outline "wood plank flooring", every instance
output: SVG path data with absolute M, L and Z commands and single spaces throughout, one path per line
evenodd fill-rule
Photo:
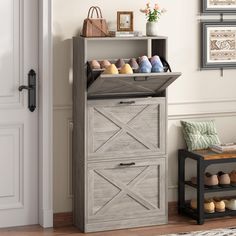
M 0 236 L 84 236 L 82 235 L 91 236 L 153 236 L 164 235 L 172 233 L 182 232 L 197 231 L 207 230 L 211 229 L 232 227 L 236 226 L 236 217 L 227 217 L 218 219 L 208 220 L 205 224 L 200 226 L 195 224 L 196 222 L 187 218 L 181 216 L 173 215 L 175 216 L 170 216 L 169 220 L 169 224 L 167 225 L 152 227 L 137 228 L 133 229 L 121 230 L 105 232 L 94 233 L 84 234 L 80 232 L 76 228 L 72 227 L 60 227 L 52 229 L 43 229 L 39 226 L 33 226 L 23 227 L 4 229 L 0 229 Z

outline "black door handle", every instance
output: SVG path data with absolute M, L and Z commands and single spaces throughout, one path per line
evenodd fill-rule
M 28 86 L 24 85 L 21 85 L 18 89 L 20 92 L 24 90 L 24 89 L 28 90 L 28 107 L 31 112 L 33 112 L 36 108 L 36 74 L 34 70 L 30 70 L 28 74 Z

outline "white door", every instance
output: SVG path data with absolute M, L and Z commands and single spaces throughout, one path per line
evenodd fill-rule
M 0 0 L 0 227 L 5 227 L 34 224 L 38 223 L 38 109 L 31 113 L 28 108 L 28 92 L 26 89 L 19 93 L 18 89 L 20 85 L 28 85 L 28 81 L 27 74 L 32 68 L 38 75 L 38 0 Z

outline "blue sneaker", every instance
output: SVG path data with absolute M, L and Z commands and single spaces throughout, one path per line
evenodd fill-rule
M 159 73 L 164 72 L 164 67 L 159 57 L 160 56 L 154 56 L 150 59 L 152 67 L 152 72 L 155 73 Z
M 144 60 L 140 62 L 139 69 L 139 73 L 151 73 L 152 70 L 152 66 L 149 60 Z

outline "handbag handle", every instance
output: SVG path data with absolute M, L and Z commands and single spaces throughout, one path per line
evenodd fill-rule
M 96 6 L 95 7 L 100 14 L 100 18 L 103 18 L 102 12 L 100 7 Z
M 99 13 L 96 7 L 95 6 L 91 6 L 93 7 L 90 7 L 88 13 L 87 18 L 93 18 L 94 10 L 95 10 L 97 14 L 97 18 L 99 18 Z

